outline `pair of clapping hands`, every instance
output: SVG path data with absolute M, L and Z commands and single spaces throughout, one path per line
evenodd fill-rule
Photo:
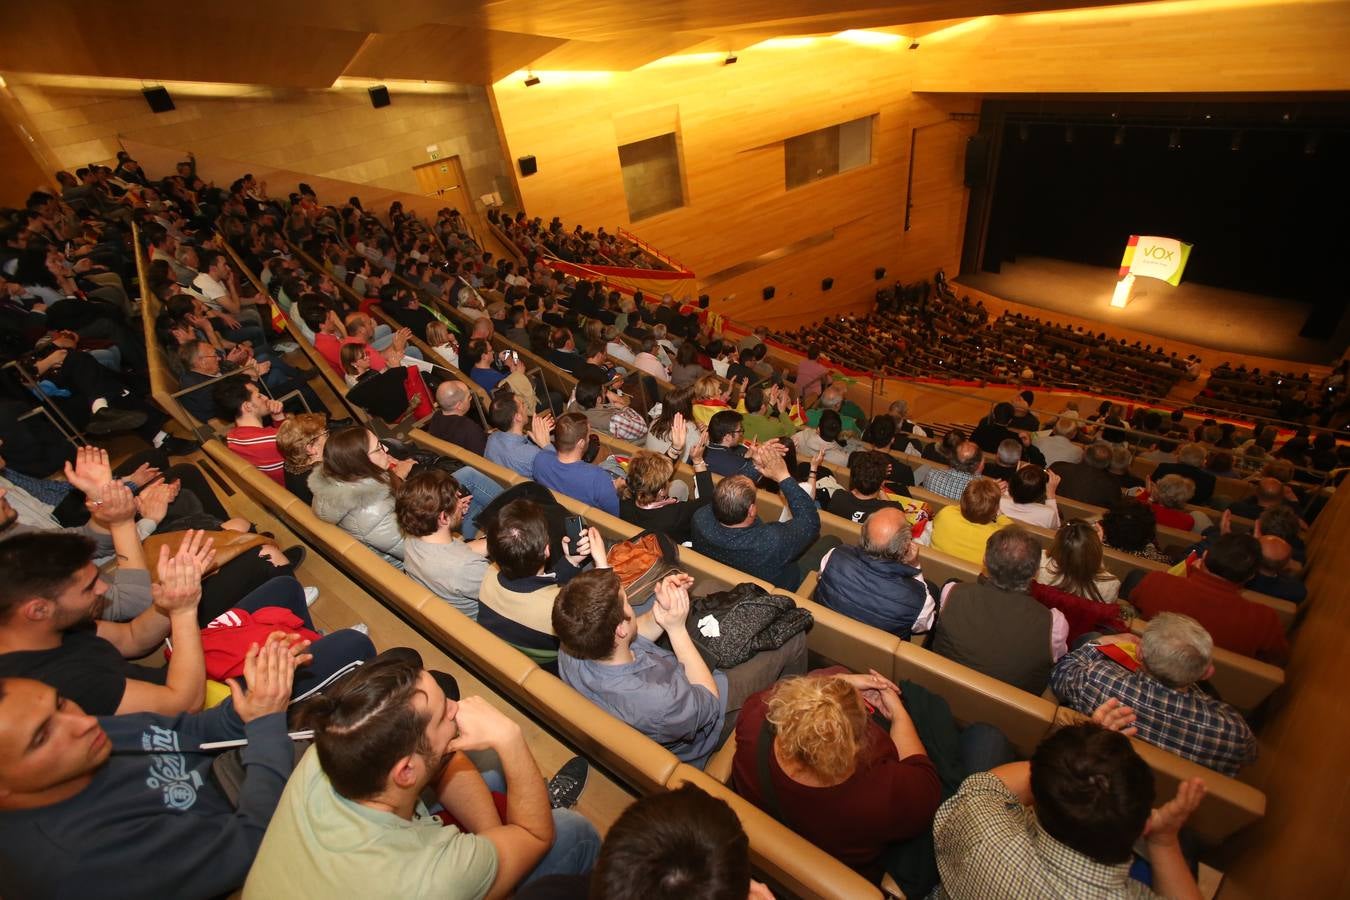
M 107 452 L 99 447 L 85 446 L 77 451 L 75 463 L 65 463 L 65 473 L 68 483 L 86 495 L 86 506 L 95 522 L 106 528 L 134 519 L 137 514 L 157 522 L 165 518 L 169 506 L 177 496 L 181 488 L 180 483 L 160 480 L 161 472 L 156 468 L 144 463 L 124 481 L 114 480 Z M 140 493 L 133 495 L 126 482 L 137 484 Z
M 672 450 L 683 451 L 687 438 L 687 422 L 682 413 L 676 412 L 672 418 L 671 428 L 669 436 Z M 696 424 L 698 438 L 694 446 L 690 448 L 690 459 L 696 463 L 703 460 L 708 441 L 708 430 L 706 425 Z

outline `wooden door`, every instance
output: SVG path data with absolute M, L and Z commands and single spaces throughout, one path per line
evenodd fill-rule
M 468 195 L 466 179 L 458 156 L 451 156 L 419 165 L 413 168 L 418 181 L 419 189 L 424 195 L 442 198 L 446 200 L 447 205 L 465 210 L 473 208 L 472 198 Z

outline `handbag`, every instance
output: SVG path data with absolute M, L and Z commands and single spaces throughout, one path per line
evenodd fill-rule
M 611 567 L 619 578 L 631 604 L 640 606 L 653 591 L 659 580 L 670 572 L 676 570 L 679 559 L 679 548 L 673 541 L 664 535 L 652 532 L 644 532 L 636 537 L 613 545 L 606 554 Z
M 758 652 L 780 648 L 796 635 L 809 629 L 814 621 L 809 611 L 797 607 L 795 601 L 787 596 L 770 594 L 756 583 L 743 583 L 727 590 L 692 599 L 689 620 L 693 624 L 688 633 L 701 654 L 716 668 L 729 669 L 748 661 Z M 710 618 L 716 624 L 715 630 L 706 620 Z
M 227 530 L 208 531 L 207 536 L 215 551 L 215 557 L 204 575 L 213 572 L 248 551 L 272 542 L 271 538 L 260 534 Z M 172 556 L 184 538 L 185 532 L 170 532 L 163 534 L 155 533 L 143 541 L 143 549 L 152 581 L 157 582 L 161 580 L 158 569 L 161 547 L 167 547 Z

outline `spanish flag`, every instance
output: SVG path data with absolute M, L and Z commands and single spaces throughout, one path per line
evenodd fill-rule
M 285 316 L 279 308 L 275 300 L 269 300 L 270 313 L 270 322 L 273 332 L 279 334 L 285 333 L 287 329 Z

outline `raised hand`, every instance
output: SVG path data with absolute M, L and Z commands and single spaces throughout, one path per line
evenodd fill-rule
M 147 463 L 143 463 L 130 475 L 122 479 L 125 482 L 129 482 L 139 487 L 143 487 L 147 485 L 155 478 L 159 475 L 159 469 Z
M 136 511 L 144 518 L 160 522 L 166 517 L 169 505 L 178 493 L 179 485 L 176 483 L 172 485 L 164 482 L 159 482 L 144 489 L 135 498 Z
M 187 531 L 176 552 L 171 555 L 167 546 L 161 547 L 158 563 L 159 582 L 152 586 L 152 597 L 156 608 L 163 614 L 172 616 L 177 613 L 190 612 L 194 614 L 201 598 L 201 580 L 215 555 L 214 547 L 203 531 Z
M 542 448 L 551 445 L 551 436 L 554 425 L 553 415 L 546 413 L 535 414 L 532 420 L 530 429 L 531 437 L 535 444 Z
M 134 520 L 136 512 L 136 499 L 129 488 L 119 482 L 110 481 L 92 493 L 87 493 L 86 507 L 95 523 L 110 530 L 113 526 Z
M 99 447 L 88 446 L 78 449 L 73 467 L 69 461 L 65 465 L 65 475 L 68 482 L 77 489 L 90 496 L 94 496 L 107 484 L 113 480 L 111 466 L 107 452 Z
M 1047 492 L 1047 497 L 1052 498 L 1056 496 L 1058 487 L 1062 479 L 1060 475 L 1052 469 L 1046 468 L 1048 478 L 1046 494 Z
M 695 444 L 690 452 L 690 458 L 693 463 L 698 464 L 703 463 L 706 450 L 709 438 L 706 426 L 698 426 L 699 436 Z
M 1173 799 L 1162 806 L 1153 810 L 1144 831 L 1146 842 L 1151 846 L 1164 846 L 1178 844 L 1178 835 L 1181 828 L 1193 812 L 1198 808 L 1206 792 L 1206 786 L 1201 778 L 1196 777 L 1180 783 Z
M 267 402 L 269 416 L 273 418 L 284 417 L 283 403 L 280 400 L 269 398 Z
M 1093 722 L 1108 730 L 1120 732 L 1128 736 L 1133 736 L 1137 733 L 1137 729 L 1134 725 L 1136 718 L 1135 711 L 1130 707 L 1123 705 L 1117 698 L 1109 698 L 1094 710 L 1091 717 Z
M 261 648 L 253 643 L 245 654 L 243 682 L 236 678 L 228 680 L 235 712 L 245 724 L 266 715 L 284 712 L 289 704 L 295 668 L 313 658 L 304 652 L 310 643 L 300 639 L 299 635 L 273 632 Z M 248 687 L 246 692 L 243 686 L 245 682 Z
M 686 430 L 685 419 L 682 413 L 676 412 L 672 418 L 670 434 L 671 449 L 682 450 L 685 444 L 686 438 Z

